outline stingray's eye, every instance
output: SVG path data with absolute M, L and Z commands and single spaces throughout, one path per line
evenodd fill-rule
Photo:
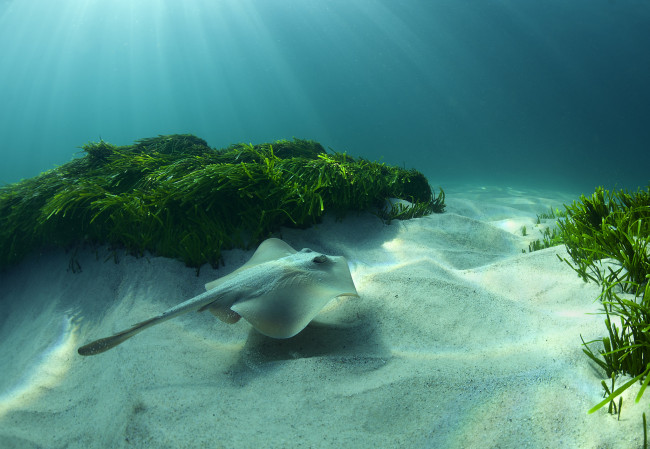
M 311 260 L 315 263 L 320 264 L 325 263 L 328 259 L 326 255 L 320 255 L 315 257 Z

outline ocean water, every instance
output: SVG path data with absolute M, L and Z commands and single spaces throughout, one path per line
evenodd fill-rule
M 641 0 L 137 0 L 0 0 L 0 184 L 14 182 L 79 157 L 79 145 L 101 139 L 120 145 L 159 134 L 194 133 L 217 149 L 239 141 L 257 143 L 292 137 L 313 139 L 334 150 L 421 170 L 434 186 L 464 182 L 553 187 L 590 193 L 596 185 L 633 189 L 646 186 L 650 180 L 650 2 Z

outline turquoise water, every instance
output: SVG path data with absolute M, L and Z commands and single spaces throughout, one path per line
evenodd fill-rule
M 597 185 L 631 188 L 646 186 L 650 178 L 650 52 L 650 2 L 639 0 L 504 0 L 500 1 L 454 0 L 81 0 L 0 0 L 0 152 L 0 184 L 16 181 L 70 160 L 85 142 L 102 139 L 120 145 L 157 134 L 192 133 L 206 139 L 213 148 L 236 142 L 259 142 L 295 137 L 318 140 L 327 148 L 422 170 L 434 185 L 463 182 L 551 186 L 589 192 Z

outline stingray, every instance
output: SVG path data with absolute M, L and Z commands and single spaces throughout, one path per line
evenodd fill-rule
M 206 292 L 181 303 L 156 316 L 112 336 L 94 341 L 79 348 L 78 353 L 84 356 L 99 354 L 113 348 L 145 329 L 191 311 L 209 311 L 226 323 L 236 323 L 242 317 L 261 333 L 272 338 L 284 339 L 292 337 L 304 329 L 329 301 L 338 296 L 358 296 L 346 259 L 340 256 L 330 256 L 318 253 L 307 248 L 297 251 L 282 240 L 271 238 L 262 242 L 248 262 L 233 272 L 219 279 L 205 284 Z

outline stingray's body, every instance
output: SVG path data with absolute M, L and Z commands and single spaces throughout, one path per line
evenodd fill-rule
M 131 328 L 109 337 L 94 341 L 77 349 L 80 355 L 92 355 L 107 351 L 147 328 L 188 312 L 208 310 L 224 322 L 235 323 L 242 317 L 261 333 L 274 338 L 289 338 L 300 332 L 322 309 L 332 299 L 338 296 L 358 296 L 345 258 L 320 254 L 306 248 L 298 252 L 280 239 L 269 239 L 262 242 L 248 262 L 230 274 L 205 285 L 207 291 L 172 308 L 155 317 L 137 324 Z

